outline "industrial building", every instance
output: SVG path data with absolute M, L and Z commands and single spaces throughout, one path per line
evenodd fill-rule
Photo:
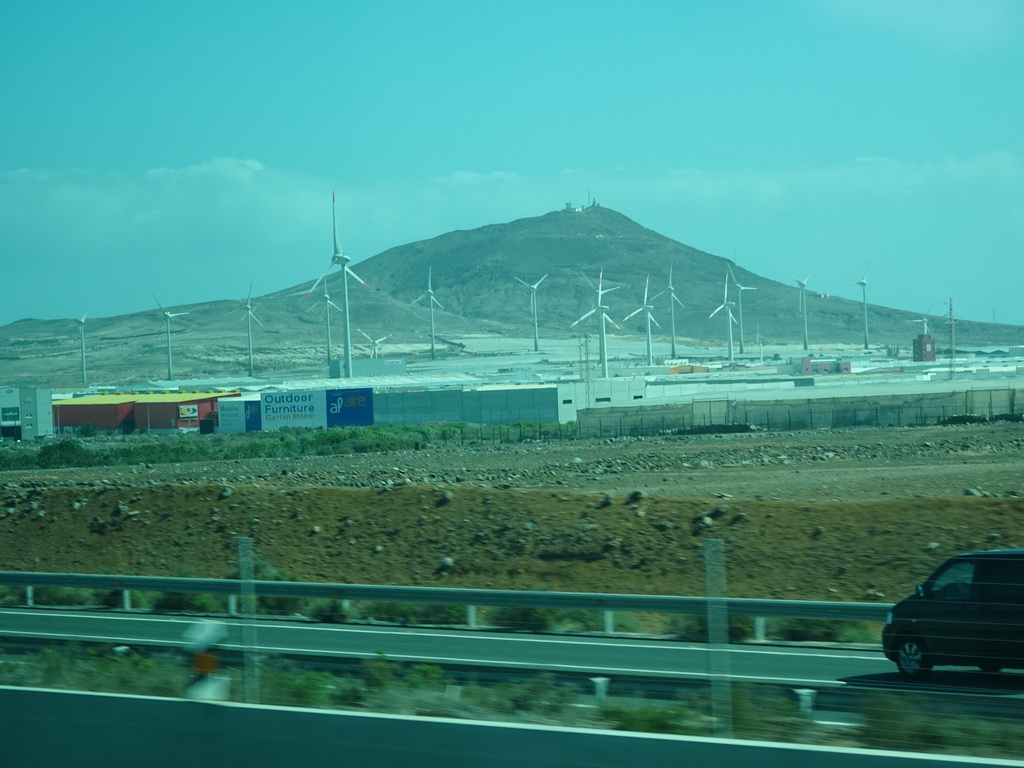
M 51 390 L 30 388 L 6 387 L 0 389 L 0 439 L 9 440 L 32 440 L 37 438 L 53 436 L 54 432 L 51 408 Z
M 215 432 L 218 403 L 225 398 L 237 397 L 238 393 L 215 393 L 173 392 L 169 393 L 125 393 L 90 395 L 54 401 L 52 407 L 52 420 L 57 433 L 73 432 L 87 423 L 99 430 L 129 434 L 137 429 L 158 432 L 175 432 L 190 431 Z

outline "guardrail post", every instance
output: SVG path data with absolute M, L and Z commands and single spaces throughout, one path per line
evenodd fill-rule
M 126 589 L 122 591 L 122 608 L 125 610 L 131 610 L 132 606 L 131 597 L 131 591 Z
M 714 735 L 728 737 L 732 731 L 732 705 L 729 654 L 726 646 L 729 642 L 728 607 L 725 601 L 726 589 L 724 542 L 720 539 L 705 539 L 703 543 L 705 563 L 706 593 L 707 597 L 708 661 L 711 690 L 711 705 Z
M 766 617 L 758 616 L 754 618 L 754 640 L 760 642 L 766 641 Z
M 29 607 L 34 607 L 34 587 L 31 585 L 26 585 L 25 590 L 26 605 Z
M 234 594 L 229 594 L 227 599 L 228 601 L 228 613 L 233 616 L 238 614 L 238 609 L 237 600 L 238 596 Z
M 478 629 L 478 623 L 477 606 L 471 605 L 466 606 L 467 625 L 472 629 Z
M 610 610 L 605 610 L 603 613 L 603 626 L 605 634 L 615 634 L 615 627 L 614 612 Z

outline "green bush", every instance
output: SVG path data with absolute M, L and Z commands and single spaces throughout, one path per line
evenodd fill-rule
M 361 662 L 362 675 L 365 685 L 372 689 L 382 689 L 394 682 L 398 673 L 397 666 L 387 658 L 383 652 L 378 652 L 376 657 L 365 659 Z
M 33 601 L 34 605 L 67 606 L 73 607 L 82 606 L 90 606 L 95 604 L 95 596 L 93 590 L 82 588 L 60 587 L 35 587 L 33 591 Z
M 704 643 L 708 642 L 707 615 L 699 614 L 673 614 L 666 623 L 666 629 L 669 634 L 679 640 Z M 754 617 L 742 616 L 729 616 L 728 621 L 728 638 L 730 642 L 738 642 L 748 639 L 753 636 L 754 628 Z
M 638 703 L 619 702 L 607 698 L 600 707 L 600 715 L 607 728 L 625 731 L 685 735 L 703 735 L 704 729 L 701 720 L 700 713 L 683 704 L 657 704 L 645 701 Z
M 837 642 L 841 640 L 844 632 L 846 622 L 839 620 L 825 620 L 793 618 L 780 621 L 773 627 L 773 635 L 783 640 L 802 642 Z
M 324 623 L 329 623 L 338 624 L 348 622 L 348 615 L 344 608 L 341 600 L 333 599 L 318 599 L 310 602 L 304 611 L 306 615 L 315 620 Z
M 489 613 L 489 620 L 497 626 L 526 631 L 535 632 L 549 631 L 553 628 L 556 616 L 552 609 L 539 608 L 524 606 L 507 606 L 500 607 Z

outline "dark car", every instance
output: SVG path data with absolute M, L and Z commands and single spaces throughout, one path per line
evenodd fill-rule
M 884 652 L 906 678 L 924 678 L 936 665 L 975 666 L 986 672 L 997 672 L 1005 668 L 1024 668 L 1024 548 L 965 553 L 949 559 L 916 589 L 916 593 L 896 604 L 888 615 L 882 634 Z

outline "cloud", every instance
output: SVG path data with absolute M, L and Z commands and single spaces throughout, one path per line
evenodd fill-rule
M 739 249 L 746 267 L 776 280 L 827 252 L 841 265 L 871 250 L 894 265 L 926 257 L 934 272 L 950 272 L 966 253 L 990 254 L 995 263 L 1007 263 L 1024 234 L 1024 159 L 1003 151 L 965 158 L 937 158 L 927 163 L 908 163 L 897 158 L 861 157 L 833 165 L 744 169 L 684 168 L 661 170 L 623 168 L 559 170 L 545 176 L 527 176 L 509 171 L 459 171 L 439 177 L 336 188 L 339 238 L 356 263 L 392 247 L 450 232 L 546 213 L 592 197 L 654 230 L 692 246 L 730 257 Z M 257 295 L 301 283 L 321 272 L 331 254 L 331 181 L 266 165 L 255 159 L 218 158 L 177 168 L 160 168 L 137 174 L 87 172 L 71 169 L 20 169 L 0 174 L 0 229 L 5 235 L 5 279 L 17 287 L 0 322 L 26 317 L 74 315 L 89 307 L 104 315 L 149 309 L 154 289 L 167 305 L 234 297 L 254 282 Z M 837 291 L 821 272 L 821 289 Z
M 883 30 L 937 47 L 967 52 L 986 50 L 1015 41 L 1021 28 L 1024 6 L 1014 0 L 820 0 L 819 6 L 842 22 Z

